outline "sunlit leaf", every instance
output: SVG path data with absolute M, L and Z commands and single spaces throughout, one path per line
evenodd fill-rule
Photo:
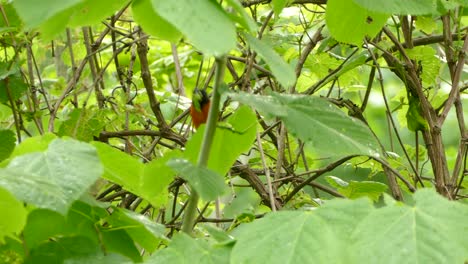
M 296 79 L 295 73 L 292 66 L 288 64 L 274 51 L 272 47 L 260 40 L 248 34 L 245 34 L 245 38 L 252 49 L 267 63 L 271 70 L 273 74 L 277 79 L 280 84 L 287 88 L 294 84 Z
M 387 20 L 387 19 L 391 13 L 383 12 L 380 13 L 367 10 L 352 1 L 346 0 L 327 0 L 326 19 L 326 23 L 333 38 L 334 38 L 338 41 L 356 45 L 360 45 L 365 37 L 373 38 L 381 29 Z
M 376 12 L 391 14 L 406 15 L 418 15 L 433 14 L 437 14 L 437 0 L 409 0 L 405 1 L 391 0 L 382 1 L 364 0 L 352 0 L 357 4 L 366 9 Z
M 45 209 L 35 209 L 28 215 L 27 224 L 24 230 L 24 239 L 27 244 L 29 248 L 33 248 L 37 246 L 42 242 L 46 242 L 52 237 L 58 235 L 62 235 L 65 228 L 65 217 L 59 213 Z
M 133 193 L 142 197 L 150 202 L 155 206 L 159 206 L 163 204 L 167 201 L 167 187 L 174 178 L 174 172 L 170 167 L 166 165 L 167 160 L 179 156 L 179 152 L 175 151 L 168 153 L 163 157 L 144 164 L 137 159 L 125 153 L 106 144 L 98 142 L 91 143 L 97 148 L 99 157 L 104 167 L 104 173 L 103 177 L 122 186 Z
M 323 206 L 311 212 L 285 211 L 270 214 L 254 223 L 243 225 L 233 233 L 237 241 L 231 254 L 231 263 L 368 263 L 463 263 L 468 257 L 468 237 L 464 235 L 468 227 L 464 219 L 468 218 L 468 206 L 458 202 L 449 201 L 441 197 L 432 190 L 419 190 L 415 196 L 416 204 L 412 206 L 394 202 L 379 208 L 373 207 L 368 199 L 329 201 Z M 444 241 L 438 244 L 434 241 Z
M 0 244 L 4 243 L 4 237 L 8 235 L 19 234 L 22 230 L 26 222 L 27 212 L 23 206 L 22 202 L 18 201 L 11 193 L 4 189 L 0 187 L 0 211 L 3 215 L 9 217 L 0 217 Z
M 194 45 L 205 53 L 219 56 L 228 52 L 235 47 L 236 40 L 235 29 L 234 25 L 225 12 L 218 3 L 214 1 L 198 0 L 181 0 L 177 1 L 169 0 L 152 0 L 153 7 L 158 14 L 185 35 Z
M 462 263 L 468 259 L 468 236 L 465 235 L 468 229 L 468 224 L 463 219 L 468 219 L 468 206 L 455 202 L 451 202 L 437 195 L 434 190 L 419 190 L 415 195 L 416 204 L 412 206 L 397 204 L 375 210 L 357 226 L 352 236 L 357 262 L 376 263 L 374 262 L 400 263 L 404 262 L 411 263 Z M 394 252 L 390 257 L 388 254 L 388 250 Z M 386 245 L 385 249 L 381 247 L 382 243 Z
M 153 264 L 160 263 L 181 263 L 204 264 L 208 264 L 229 263 L 230 249 L 230 245 L 211 245 L 202 239 L 195 239 L 183 233 L 178 233 L 167 248 L 158 251 L 146 261 L 149 263 Z
M 135 20 L 147 33 L 160 38 L 173 42 L 177 42 L 182 36 L 182 35 L 173 25 L 156 13 L 150 0 L 136 0 L 138 1 L 133 1 L 132 6 L 133 15 Z
M 168 161 L 168 165 L 176 171 L 180 173 L 180 176 L 189 182 L 191 186 L 195 189 L 202 199 L 209 201 L 216 199 L 219 196 L 224 193 L 226 187 L 224 183 L 223 177 L 219 174 L 213 171 L 206 168 L 200 167 L 194 165 L 190 162 L 184 159 L 175 159 Z
M 81 0 L 79 4 L 73 7 L 73 13 L 70 18 L 69 25 L 73 27 L 82 26 L 87 26 L 94 25 L 99 23 L 106 18 L 112 16 L 114 12 L 122 8 L 127 1 L 125 0 L 101 0 L 97 1 L 93 0 Z
M 10 155 L 13 151 L 15 147 L 15 141 L 16 141 L 14 132 L 10 130 L 0 130 L 0 161 L 2 161 L 9 157 Z
M 335 106 L 320 97 L 310 96 L 298 96 L 274 94 L 270 96 L 261 96 L 242 93 L 235 94 L 233 93 L 229 95 L 235 100 L 251 106 L 263 114 L 270 116 L 275 116 L 281 119 L 291 133 L 308 144 L 317 152 L 324 155 L 329 155 L 333 157 L 357 154 L 375 156 L 380 156 L 379 144 L 369 129 L 363 122 L 347 115 Z
M 15 195 L 18 199 L 41 208 L 45 208 L 65 214 L 73 201 L 77 200 L 94 182 L 102 173 L 102 167 L 97 156 L 96 150 L 90 145 L 72 140 L 55 139 L 49 146 L 46 152 L 42 153 L 32 153 L 17 157 L 10 162 L 6 168 L 0 170 L 0 186 L 8 190 Z
M 25 23 L 27 28 L 33 28 L 37 27 L 41 24 L 63 11 L 81 2 L 81 0 L 44 0 L 39 4 L 35 4 L 33 9 L 31 7 L 32 3 L 28 0 L 15 0 L 13 4 L 18 14 Z
M 161 238 L 164 238 L 165 228 L 164 226 L 154 222 L 149 219 L 145 216 L 127 210 L 119 209 L 113 212 L 109 219 L 111 225 L 116 228 L 120 228 L 125 229 L 130 236 L 135 241 L 139 244 L 149 252 L 153 252 L 158 246 L 161 241 Z

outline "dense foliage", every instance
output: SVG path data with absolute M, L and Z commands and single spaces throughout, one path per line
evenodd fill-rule
M 0 263 L 432 263 L 463 263 L 468 261 L 468 167 L 468 133 L 466 127 L 468 100 L 468 0 L 443 0 L 371 1 L 359 0 L 64 0 L 58 1 L 2 0 L 0 4 L 1 53 L 0 72 L 0 213 Z M 207 123 L 196 129 L 191 126 L 190 99 L 195 88 L 207 90 L 211 95 L 211 107 Z

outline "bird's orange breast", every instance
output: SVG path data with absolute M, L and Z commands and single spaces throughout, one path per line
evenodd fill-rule
M 210 106 L 210 102 L 207 102 L 201 106 L 201 111 L 197 111 L 197 109 L 192 105 L 190 109 L 190 113 L 192 118 L 193 125 L 196 129 L 197 128 L 202 124 L 206 123 L 208 116 Z

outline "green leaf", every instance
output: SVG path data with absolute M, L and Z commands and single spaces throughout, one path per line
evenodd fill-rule
M 246 29 L 251 33 L 255 33 L 258 28 L 257 24 L 255 22 L 251 16 L 247 13 L 245 9 L 242 5 L 238 0 L 226 0 L 227 5 L 233 9 L 236 13 L 232 12 L 228 13 L 231 19 L 232 20 L 236 22 Z
M 331 35 L 338 41 L 358 45 L 360 46 L 366 36 L 372 38 L 381 30 L 391 13 L 383 12 L 381 13 L 373 12 L 363 8 L 352 1 L 346 0 L 327 0 L 326 17 L 326 23 Z M 385 1 L 379 1 L 378 4 Z
M 407 54 L 410 58 L 416 62 L 416 67 L 420 68 L 421 72 L 421 76 L 423 84 L 423 86 L 431 86 L 435 85 L 438 80 L 438 76 L 441 66 L 441 60 L 437 57 L 436 50 L 428 45 L 423 47 L 415 47 L 411 49 L 406 50 Z M 418 21 L 420 20 L 418 16 Z
M 273 7 L 273 9 L 275 16 L 279 16 L 279 15 L 281 12 L 287 5 L 289 1 L 290 0 L 273 0 L 271 3 Z
M 139 175 L 141 175 L 143 170 L 143 165 L 138 159 L 131 156 L 123 152 L 104 143 L 98 142 L 92 142 L 91 144 L 96 148 L 99 158 L 101 162 L 104 167 L 104 173 L 102 177 L 120 185 L 126 186 L 129 190 L 134 188 L 138 185 Z
M 10 99 L 6 89 L 8 87 L 11 95 L 11 99 L 14 101 L 20 99 L 23 94 L 27 91 L 28 87 L 23 78 L 18 67 L 11 70 L 7 70 L 7 64 L 3 62 L 0 62 L 0 103 L 7 104 L 9 105 Z
M 29 213 L 26 226 L 23 233 L 26 244 L 29 248 L 34 248 L 43 242 L 47 242 L 51 238 L 57 235 L 62 235 L 65 229 L 65 217 L 59 213 L 45 209 L 37 209 Z
M 41 152 L 46 150 L 51 142 L 58 137 L 51 133 L 45 133 L 44 135 L 40 136 L 33 137 L 27 138 L 14 148 L 14 150 L 10 157 L 6 160 L 0 164 L 2 166 L 0 167 L 5 167 L 9 162 L 9 161 L 15 157 L 23 155 L 34 152 Z
M 151 253 L 158 247 L 162 239 L 166 240 L 164 235 L 165 231 L 165 227 L 162 225 L 150 220 L 146 216 L 135 213 L 124 209 L 116 208 L 112 214 L 109 219 L 110 224 L 115 228 L 120 228 L 125 230 L 129 234 L 132 239 L 147 251 Z
M 76 108 L 69 114 L 69 118 L 61 124 L 58 133 L 59 136 L 69 136 L 79 140 L 88 142 L 92 140 L 94 136 L 98 136 L 100 132 L 101 132 L 105 125 L 102 115 L 102 110 L 98 110 L 82 109 Z
M 156 159 L 147 164 L 143 164 L 137 159 L 125 153 L 106 144 L 98 142 L 91 143 L 96 147 L 100 159 L 104 167 L 104 174 L 102 177 L 123 186 L 126 189 L 146 199 L 156 207 L 164 204 L 167 200 L 167 187 L 174 178 L 174 173 L 172 169 L 166 165 L 167 160 L 180 155 L 180 151 L 175 151 L 168 153 L 162 158 Z
M 334 229 L 324 221 L 311 212 L 288 212 L 284 211 L 268 215 L 264 218 L 256 221 L 250 224 L 244 225 L 234 232 L 234 236 L 238 238 L 231 255 L 231 263 L 282 263 L 347 263 L 344 240 L 342 240 L 334 233 Z
M 4 237 L 9 235 L 18 234 L 22 231 L 24 226 L 26 222 L 27 212 L 23 206 L 22 202 L 18 201 L 11 193 L 4 189 L 0 187 L 0 211 L 3 215 L 8 217 L 0 217 L 0 245 L 4 243 Z
M 153 7 L 159 15 L 170 23 L 187 37 L 193 44 L 207 55 L 211 54 L 217 56 L 227 53 L 235 47 L 236 41 L 235 26 L 222 8 L 216 1 L 196 0 L 181 0 L 177 1 L 169 0 L 152 0 Z
M 432 190 L 424 189 L 418 191 L 414 196 L 416 203 L 413 207 L 399 204 L 378 209 L 363 220 L 356 229 L 352 236 L 357 262 L 376 263 L 462 263 L 468 259 L 468 236 L 464 235 L 468 232 L 468 225 L 465 220 L 468 219 L 468 206 L 460 203 L 447 201 Z M 388 252 L 394 252 L 390 256 Z M 383 243 L 387 246 L 382 247 Z
M 320 97 L 312 96 L 300 96 L 273 94 L 270 96 L 261 96 L 244 93 L 231 94 L 232 99 L 251 106 L 263 114 L 269 116 L 275 116 L 279 118 L 283 121 L 290 132 L 298 138 L 309 144 L 315 152 L 333 157 L 351 155 L 380 156 L 379 144 L 371 132 L 365 124 L 359 120 L 348 116 L 335 106 Z
M 249 188 L 242 188 L 236 192 L 235 197 L 229 203 L 224 206 L 223 212 L 224 216 L 229 218 L 233 218 L 243 213 L 251 211 L 260 203 L 260 198 L 258 194 L 253 190 Z
M 6 19 L 1 19 L 0 22 L 0 28 L 4 29 L 4 30 L 9 28 L 13 31 L 20 31 L 22 26 L 22 22 L 13 6 L 14 5 L 10 2 L 3 1 L 2 4 L 4 11 L 4 12 Z M 6 22 L 6 21 L 8 21 L 8 26 Z
M 96 243 L 99 243 L 99 235 L 96 228 L 96 223 L 97 223 L 108 216 L 108 213 L 105 208 L 100 207 L 91 205 L 80 200 L 74 202 L 68 213 L 66 217 L 66 224 L 64 232 L 69 235 L 78 235 L 87 237 Z M 97 203 L 95 199 L 93 203 Z
M 96 254 L 84 256 L 76 256 L 71 258 L 67 258 L 64 263 L 65 264 L 80 264 L 84 263 L 89 264 L 128 264 L 132 263 L 129 259 L 121 255 L 112 253 L 108 253 L 105 255 L 101 253 Z
M 16 144 L 15 145 L 16 140 L 14 132 L 10 130 L 0 130 L 0 161 L 2 161 L 6 159 L 10 156 L 14 149 Z
M 364 197 L 368 197 L 374 201 L 377 201 L 382 194 L 387 190 L 387 186 L 383 183 L 368 181 L 360 181 L 362 182 L 355 181 L 351 181 L 347 187 L 343 188 L 339 188 L 338 191 L 348 198 L 354 199 Z
M 41 2 L 41 4 L 34 8 L 31 8 L 31 3 L 27 0 L 14 1 L 14 5 L 19 15 L 25 23 L 27 29 L 39 29 L 43 40 L 50 40 L 59 33 L 64 31 L 67 26 L 77 27 L 78 26 L 88 26 L 96 24 L 105 18 L 110 16 L 124 5 L 128 1 L 122 0 L 104 0 L 100 1 L 86 0 L 67 0 L 63 1 L 57 0 L 48 0 Z
M 69 8 L 60 12 L 43 22 L 38 28 L 40 35 L 41 40 L 45 42 L 53 40 L 58 34 L 65 32 L 67 26 L 70 18 L 73 13 L 73 7 Z
M 145 164 L 142 175 L 141 174 L 137 189 L 135 189 L 135 193 L 148 200 L 154 207 L 158 207 L 166 204 L 168 197 L 168 186 L 174 179 L 175 174 L 174 170 L 167 165 L 167 161 L 173 158 L 181 156 L 181 152 L 178 150 L 173 150 L 162 157 Z
M 98 245 L 89 240 L 89 238 L 81 236 L 64 236 L 62 237 L 58 237 L 50 241 L 45 242 L 38 247 L 32 250 L 28 260 L 27 259 L 26 263 L 63 263 L 64 259 L 71 258 L 81 256 L 87 256 L 91 254 L 96 254 L 99 250 Z
M 345 188 L 339 189 L 339 192 L 349 198 L 354 199 L 364 197 L 368 197 L 374 201 L 377 201 L 382 194 L 386 191 L 388 187 L 384 184 L 379 182 L 367 181 L 350 181 L 349 186 Z
M 179 173 L 181 177 L 188 181 L 190 185 L 194 188 L 203 200 L 208 201 L 212 201 L 225 192 L 226 188 L 223 177 L 218 173 L 207 168 L 201 167 L 196 166 L 184 159 L 171 159 L 167 164 L 172 168 Z
M 232 233 L 237 240 L 231 255 L 231 263 L 422 263 L 463 263 L 468 257 L 468 237 L 464 235 L 468 227 L 465 220 L 468 216 L 468 206 L 458 202 L 449 201 L 436 194 L 434 190 L 423 189 L 417 192 L 414 197 L 417 204 L 411 206 L 393 202 L 376 210 L 367 199 L 349 200 L 333 200 L 311 212 L 283 211 L 269 214 L 265 217 L 250 224 L 243 225 Z
M 370 181 L 350 181 L 349 183 L 340 179 L 340 178 L 333 176 L 327 176 L 326 180 L 342 194 L 348 198 L 354 199 L 364 197 L 368 197 L 374 201 L 377 201 L 382 194 L 387 190 L 387 186 L 383 183 Z
M 37 207 L 50 209 L 63 214 L 67 212 L 73 201 L 77 200 L 102 173 L 102 167 L 97 156 L 94 148 L 90 145 L 73 140 L 69 140 L 55 139 L 50 145 L 45 153 L 34 153 L 28 154 L 14 158 L 5 169 L 0 169 L 0 185 L 14 194 L 20 200 L 37 206 Z
M 326 179 L 328 183 L 332 186 L 336 188 L 340 188 L 349 186 L 349 183 L 343 180 L 338 177 L 332 176 L 326 176 Z
M 422 115 L 422 111 L 419 99 L 416 97 L 409 95 L 408 94 L 409 105 L 408 110 L 406 114 L 407 124 L 409 130 L 414 132 L 419 130 L 423 131 L 428 130 L 429 126 L 427 122 Z
M 256 135 L 256 125 L 257 123 L 255 115 L 249 107 L 245 106 L 241 106 L 236 112 L 227 119 L 225 123 L 219 124 L 216 130 L 211 149 L 207 167 L 221 175 L 225 175 L 240 155 L 249 150 Z M 194 164 L 197 160 L 203 139 L 204 129 L 204 125 L 197 130 L 195 135 L 187 142 L 184 156 Z
M 179 41 L 182 35 L 173 25 L 166 20 L 162 18 L 159 14 L 154 11 L 151 0 L 137 0 L 132 2 L 132 8 L 133 16 L 136 22 L 148 33 L 154 36 L 167 40 L 171 42 L 175 42 Z
M 250 47 L 267 63 L 271 70 L 273 74 L 277 79 L 280 84 L 286 88 L 288 88 L 294 84 L 296 80 L 294 69 L 288 64 L 274 51 L 272 47 L 260 40 L 248 34 L 244 34 L 245 37 Z
M 169 246 L 166 248 L 158 251 L 146 261 L 149 263 L 180 263 L 203 264 L 208 264 L 229 263 L 229 258 L 231 249 L 230 245 L 210 245 L 205 240 L 201 239 L 196 240 L 192 238 L 184 233 L 178 233 L 173 239 Z
M 409 0 L 405 1 L 393 0 L 380 1 L 366 0 L 353 0 L 353 2 L 368 10 L 375 12 L 390 14 L 405 15 L 419 15 L 434 14 L 438 14 L 437 9 L 437 0 Z
M 30 0 L 15 0 L 13 4 L 18 14 L 24 22 L 26 27 L 29 29 L 37 27 L 49 19 L 63 11 L 81 2 L 81 0 L 44 0 L 39 4 L 35 4 L 33 9 L 31 6 L 32 4 Z
M 118 253 L 131 259 L 135 262 L 141 262 L 142 258 L 131 237 L 124 230 L 120 229 L 114 229 L 102 229 L 101 232 L 103 241 L 106 246 L 106 250 L 113 252 Z
M 73 8 L 73 14 L 71 14 L 69 24 L 72 27 L 85 26 L 94 25 L 99 23 L 106 18 L 112 16 L 114 12 L 115 12 L 123 7 L 127 1 L 125 0 L 102 0 L 98 1 L 92 0 L 81 0 L 79 4 L 75 5 Z

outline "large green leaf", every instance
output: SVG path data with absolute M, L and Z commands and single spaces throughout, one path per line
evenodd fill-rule
M 338 41 L 356 45 L 360 45 L 366 36 L 372 38 L 381 30 L 391 13 L 383 12 L 380 13 L 367 10 L 350 0 L 327 0 L 326 19 L 326 24 L 332 36 Z M 382 3 L 386 1 L 378 1 Z
M 28 87 L 24 80 L 22 74 L 21 76 L 20 68 L 13 66 L 12 68 L 5 62 L 0 62 L 0 103 L 9 104 L 10 98 L 10 94 L 13 101 L 17 100 L 27 91 Z M 10 92 L 7 94 L 7 86 Z
M 145 216 L 126 210 L 120 208 L 115 210 L 109 218 L 109 223 L 115 228 L 121 228 L 125 230 L 135 242 L 142 246 L 147 251 L 151 253 L 159 246 L 161 239 L 165 239 L 164 234 L 165 230 L 164 226 L 152 221 Z
M 225 192 L 226 187 L 222 176 L 216 172 L 209 169 L 205 167 L 201 167 L 194 165 L 187 160 L 183 159 L 174 159 L 166 163 L 176 171 L 180 173 L 180 176 L 189 182 L 191 186 L 195 189 L 202 199 L 208 201 L 212 201 Z
M 89 238 L 82 236 L 60 236 L 41 244 L 40 246 L 31 250 L 30 254 L 27 259 L 25 263 L 63 263 L 64 260 L 68 258 L 79 257 L 85 257 L 85 256 L 97 254 L 100 248 L 99 248 L 98 244 L 92 242 Z
M 4 237 L 8 235 L 19 234 L 22 230 L 26 222 L 27 212 L 23 206 L 22 202 L 18 201 L 13 195 L 6 190 L 0 187 L 0 211 L 3 215 L 8 217 L 0 217 L 0 244 L 3 244 L 4 240 Z
M 60 136 L 69 136 L 79 140 L 85 141 L 87 142 L 93 140 L 93 136 L 98 136 L 100 131 L 102 131 L 103 127 L 105 126 L 104 119 L 102 115 L 103 111 L 101 110 L 84 109 L 76 108 L 69 115 L 68 119 L 62 123 L 59 129 L 58 134 Z
M 112 252 L 118 253 L 131 259 L 135 262 L 141 262 L 142 258 L 139 252 L 132 239 L 128 234 L 128 233 L 120 228 L 103 228 L 101 231 L 103 241 L 106 246 L 106 250 Z
M 311 212 L 285 211 L 270 214 L 260 220 L 242 226 L 233 233 L 237 240 L 231 255 L 231 263 L 422 263 L 462 263 L 468 259 L 468 225 L 465 220 L 468 216 L 468 206 L 457 202 L 448 201 L 436 194 L 434 190 L 419 190 L 415 196 L 416 205 L 411 206 L 394 202 L 377 209 L 367 199 L 349 200 L 334 200 Z
M 167 201 L 167 187 L 174 178 L 174 171 L 166 165 L 166 161 L 181 154 L 178 150 L 167 153 L 164 157 L 151 161 L 150 163 L 144 164 L 137 159 L 129 155 L 106 144 L 98 142 L 91 143 L 96 147 L 100 159 L 104 167 L 104 173 L 103 177 L 122 186 L 126 189 L 146 199 L 156 207 L 163 204 Z
M 285 124 L 289 131 L 300 139 L 310 144 L 316 152 L 333 157 L 358 154 L 373 156 L 379 156 L 379 146 L 377 141 L 366 125 L 362 122 L 352 117 L 348 116 L 335 106 L 320 97 L 310 96 L 298 96 L 273 94 L 270 96 L 261 96 L 242 93 L 237 94 L 229 94 L 233 99 L 251 106 L 263 114 L 280 118 Z
M 51 39 L 57 34 L 61 32 L 68 26 L 72 27 L 93 25 L 98 23 L 108 17 L 112 16 L 114 12 L 120 9 L 128 1 L 122 0 L 103 0 L 99 1 L 89 0 L 47 0 L 35 5 L 31 8 L 32 3 L 27 0 L 14 1 L 14 6 L 22 20 L 25 22 L 26 28 L 31 29 L 38 29 L 42 32 L 41 37 L 46 40 Z
M 70 17 L 69 25 L 73 27 L 98 24 L 107 17 L 112 16 L 114 12 L 115 12 L 124 6 L 127 0 L 101 0 L 97 1 L 93 0 L 81 0 L 80 3 L 73 7 L 73 13 Z
M 24 22 L 27 28 L 33 28 L 37 27 L 49 19 L 63 11 L 81 2 L 83 0 L 45 0 L 40 3 L 33 4 L 30 0 L 15 0 L 13 4 L 18 14 Z
M 242 106 L 231 116 L 225 122 L 218 124 L 212 144 L 207 167 L 221 175 L 225 175 L 240 155 L 249 150 L 255 138 L 257 121 L 255 115 L 251 109 L 246 106 Z M 193 137 L 187 142 L 184 156 L 194 164 L 197 160 L 203 139 L 203 136 L 205 127 L 201 126 L 197 131 Z
M 99 157 L 101 162 L 104 167 L 104 173 L 102 177 L 120 185 L 126 186 L 130 190 L 132 190 L 138 185 L 139 175 L 141 175 L 143 170 L 143 165 L 138 159 L 131 156 L 121 151 L 106 144 L 99 142 L 92 142 L 92 145 L 96 147 Z
M 410 131 L 420 131 L 418 130 L 424 131 L 428 129 L 429 127 L 427 120 L 425 120 L 422 114 L 421 102 L 418 98 L 408 94 L 408 109 L 406 115 L 407 126 Z
M 468 222 L 468 206 L 457 202 L 451 202 L 438 195 L 432 190 L 425 189 L 417 192 L 414 197 L 416 202 L 415 206 L 409 206 L 396 204 L 375 210 L 357 226 L 352 236 L 357 262 L 376 263 L 464 263 L 468 258 Z M 390 256 L 388 252 L 394 252 Z
M 58 137 L 51 133 L 45 133 L 44 135 L 27 138 L 14 148 L 13 152 L 9 158 L 1 163 L 0 167 L 5 167 L 10 161 L 12 159 L 15 157 L 23 155 L 34 152 L 40 152 L 45 151 L 48 147 L 51 141 L 52 141 Z
M 417 66 L 421 71 L 421 75 L 423 86 L 432 86 L 438 81 L 439 73 L 441 66 L 441 60 L 437 56 L 436 51 L 433 47 L 429 46 L 424 46 L 422 47 L 415 47 L 411 49 L 406 50 L 408 57 L 417 62 Z
M 89 264 L 130 264 L 134 263 L 127 258 L 121 255 L 113 253 L 101 254 L 103 253 L 98 253 L 98 254 L 83 256 L 76 256 L 69 258 L 65 260 L 64 264 L 80 264 L 84 263 Z
M 149 264 L 166 263 L 180 263 L 203 264 L 208 264 L 229 263 L 230 249 L 230 245 L 211 245 L 206 241 L 202 239 L 196 240 L 183 233 L 178 233 L 173 239 L 171 243 L 167 248 L 158 251 L 145 262 Z
M 296 79 L 295 73 L 293 67 L 285 62 L 282 57 L 281 57 L 274 51 L 272 47 L 260 40 L 248 34 L 245 34 L 245 37 L 250 47 L 267 63 L 271 70 L 273 74 L 277 79 L 280 84 L 287 88 L 291 86 L 295 83 Z
M 42 242 L 46 242 L 52 237 L 57 235 L 62 236 L 65 229 L 65 217 L 59 213 L 45 209 L 36 209 L 31 212 L 28 216 L 27 223 L 23 233 L 25 243 L 29 248 L 33 248 L 37 246 Z
M 275 14 L 275 16 L 279 16 L 279 15 L 284 8 L 285 8 L 289 1 L 290 0 L 272 0 L 271 3 L 273 7 L 273 10 Z
M 77 200 L 79 201 L 74 202 L 68 213 L 66 217 L 66 224 L 65 228 L 64 233 L 70 235 L 76 235 L 85 236 L 97 243 L 99 243 L 99 238 L 98 229 L 96 229 L 96 223 L 97 223 L 108 216 L 106 209 L 99 206 L 92 205 L 88 203 L 81 200 Z M 89 199 L 94 203 L 99 203 L 92 198 Z M 83 195 L 82 199 L 85 197 Z
M 437 14 L 437 0 L 405 0 L 407 1 L 393 0 L 378 1 L 370 0 L 353 0 L 353 2 L 357 4 L 366 9 L 376 12 L 391 14 L 406 15 L 418 15 L 433 14 Z
M 255 32 L 258 28 L 257 24 L 256 23 L 251 16 L 247 13 L 245 9 L 242 5 L 238 0 L 225 0 L 226 4 L 234 11 L 229 12 L 228 14 L 232 20 L 236 22 L 246 29 L 251 33 Z
M 177 42 L 183 35 L 171 24 L 164 19 L 154 10 L 152 5 L 151 0 L 137 0 L 132 2 L 132 6 L 133 16 L 136 22 L 148 33 L 154 36 L 173 42 Z
M 10 130 L 0 130 L 0 161 L 2 161 L 9 157 L 10 155 L 13 151 L 15 147 L 15 143 L 16 141 L 14 132 Z
M 388 187 L 384 184 L 379 182 L 367 181 L 350 181 L 349 183 L 340 179 L 340 178 L 333 176 L 327 176 L 327 181 L 333 186 L 338 189 L 338 191 L 346 197 L 352 199 L 364 197 L 368 197 L 374 201 L 377 201 L 382 194 L 386 191 Z
M 316 211 L 325 210 L 320 214 L 314 212 L 284 211 L 270 214 L 262 219 L 241 227 L 233 233 L 237 240 L 231 256 L 231 263 L 349 263 L 346 239 L 350 232 L 345 232 L 342 225 L 346 222 L 348 230 L 366 215 L 371 208 L 370 203 L 359 199 L 357 202 L 343 201 L 339 204 L 333 202 L 330 209 L 321 208 Z
M 74 140 L 69 140 L 55 139 L 49 146 L 46 152 L 42 153 L 32 153 L 17 157 L 12 160 L 6 168 L 0 170 L 0 186 L 8 190 L 12 193 L 20 200 L 37 206 L 37 207 L 50 209 L 62 213 L 66 213 L 72 202 L 78 199 L 101 175 L 103 170 L 96 153 L 95 148 L 88 144 L 79 142 Z
M 162 18 L 170 23 L 181 32 L 198 48 L 206 54 L 219 55 L 225 54 L 235 47 L 236 42 L 235 27 L 233 23 L 222 8 L 216 1 L 196 0 L 181 0 L 177 1 L 169 0 L 151 0 L 155 10 Z

